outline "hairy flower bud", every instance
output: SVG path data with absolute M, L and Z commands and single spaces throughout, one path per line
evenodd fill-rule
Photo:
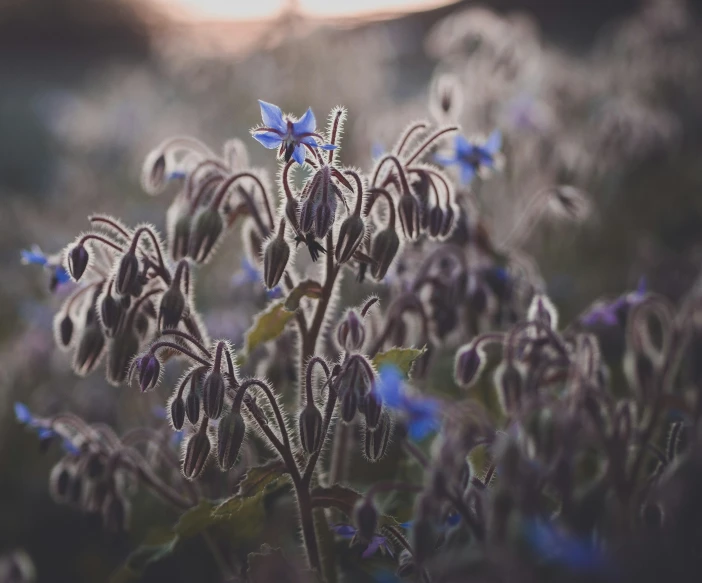
M 351 423 L 355 417 L 358 406 L 358 393 L 352 389 L 344 392 L 344 393 L 341 397 L 340 410 L 341 408 L 341 419 L 346 423 Z
M 479 379 L 484 363 L 483 355 L 474 343 L 470 343 L 459 349 L 456 355 L 454 372 L 456 381 L 458 384 L 467 388 L 473 385 Z
M 158 382 L 161 370 L 161 364 L 155 354 L 149 352 L 141 357 L 136 359 L 135 364 L 139 374 L 139 384 L 142 392 L 145 392 L 154 388 Z
M 399 249 L 400 241 L 396 232 L 392 229 L 386 229 L 379 232 L 372 241 L 371 256 L 375 263 L 371 266 L 371 273 L 376 280 L 382 280 L 385 276 L 389 268 Z
M 207 260 L 215 244 L 221 235 L 224 228 L 224 223 L 221 215 L 217 209 L 207 207 L 199 212 L 196 217 L 193 224 L 190 236 L 189 251 L 189 256 L 196 262 L 201 263 Z
M 100 312 L 103 328 L 107 337 L 113 337 L 118 330 L 123 320 L 125 313 L 121 301 L 116 300 L 109 291 L 105 293 L 100 304 Z
M 129 371 L 129 365 L 139 350 L 139 340 L 133 330 L 125 330 L 109 342 L 107 354 L 106 377 L 109 383 L 116 386 L 122 383 L 126 378 Z M 140 381 L 142 375 L 140 370 Z
M 379 423 L 383 412 L 382 399 L 378 392 L 374 390 L 370 390 L 365 396 L 362 401 L 362 410 L 365 416 L 366 422 L 366 427 L 370 430 L 375 430 Z
M 170 413 L 171 421 L 174 429 L 178 431 L 182 429 L 185 419 L 185 403 L 181 395 L 177 395 L 171 400 Z
M 401 578 L 408 578 L 413 576 L 416 572 L 416 564 L 413 556 L 407 549 L 403 549 L 398 558 L 398 566 L 396 571 L 396 575 Z
M 375 429 L 371 430 L 367 426 L 364 435 L 364 452 L 367 459 L 371 462 L 376 462 L 383 458 L 387 450 L 392 432 L 392 422 L 388 413 L 383 413 Z
M 406 238 L 410 240 L 414 240 L 420 235 L 420 209 L 419 202 L 416 197 L 411 194 L 407 193 L 401 196 L 398 205 L 398 211 L 401 227 Z
M 440 206 L 436 205 L 431 207 L 428 213 L 427 227 L 430 236 L 434 238 L 441 236 L 444 223 L 444 214 L 443 210 Z
M 165 188 L 166 182 L 165 178 L 167 165 L 165 153 L 159 150 L 153 150 L 147 157 L 143 165 L 141 178 L 142 186 L 147 193 L 154 195 L 159 193 Z
M 91 306 L 88 311 L 88 316 L 86 319 L 86 324 L 83 330 L 74 356 L 73 367 L 77 374 L 84 376 L 90 373 L 94 369 L 103 353 L 105 346 L 105 338 L 95 316 L 94 308 Z
M 195 390 L 191 384 L 191 387 L 185 402 L 186 407 L 185 411 L 188 419 L 194 426 L 198 422 L 200 413 L 200 398 L 196 390 Z
M 317 407 L 312 402 L 308 402 L 305 407 L 301 410 L 299 418 L 299 429 L 300 437 L 303 448 L 307 454 L 312 454 L 320 447 L 321 443 L 323 419 L 321 414 Z
M 277 286 L 286 268 L 290 255 L 290 246 L 284 238 L 284 229 L 280 228 L 277 236 L 271 239 L 266 246 L 264 253 L 264 262 L 263 266 L 264 282 L 268 289 L 272 289 Z
M 335 256 L 338 263 L 344 263 L 350 260 L 362 242 L 365 234 L 365 224 L 362 217 L 352 214 L 343 221 L 340 228 L 338 239 L 335 250 Z
M 121 258 L 115 279 L 115 289 L 116 293 L 122 296 L 130 294 L 139 295 L 138 293 L 134 294 L 133 291 L 138 291 L 139 262 L 135 252 L 131 251 L 127 251 Z
M 86 269 L 89 261 L 89 254 L 85 246 L 81 244 L 74 247 L 68 254 L 68 265 L 71 275 L 76 281 L 80 280 Z
M 370 541 L 375 534 L 378 523 L 378 512 L 370 497 L 366 497 L 359 500 L 356 504 L 353 512 L 358 534 L 364 541 Z
M 229 414 L 225 415 L 220 421 L 218 427 L 217 457 L 220 466 L 222 470 L 226 471 L 232 468 L 235 463 L 246 433 L 246 427 L 244 419 L 240 412 L 232 410 Z
M 186 305 L 185 297 L 181 290 L 179 285 L 172 284 L 162 296 L 159 307 L 158 323 L 159 329 L 163 330 L 168 329 L 176 329 L 185 311 Z
M 345 317 L 340 322 L 337 329 L 337 340 L 340 346 L 345 350 L 349 352 L 357 351 L 361 349 L 365 341 L 365 328 L 361 319 L 354 310 L 349 310 Z
M 223 375 L 218 371 L 212 371 L 205 379 L 203 387 L 203 405 L 205 414 L 211 419 L 216 419 L 220 417 L 224 404 L 224 399 L 226 387 Z
M 189 213 L 185 213 L 177 219 L 173 225 L 171 232 L 171 238 L 169 246 L 172 259 L 178 261 L 185 258 L 188 254 L 191 230 L 191 217 Z
M 59 324 L 58 331 L 59 332 L 58 337 L 63 347 L 68 347 L 70 344 L 73 336 L 74 326 L 73 321 L 69 314 L 66 314 L 61 320 Z
M 452 206 L 448 205 L 443 211 L 443 223 L 440 235 L 443 239 L 444 238 L 448 237 L 453 229 L 455 222 L 455 213 Z
M 205 420 L 198 431 L 187 441 L 186 452 L 183 461 L 182 470 L 185 477 L 191 480 L 196 479 L 201 473 L 209 456 L 211 446 L 209 438 L 207 434 L 207 420 Z
M 499 399 L 504 411 L 508 413 L 512 413 L 520 407 L 522 397 L 523 381 L 522 376 L 518 369 L 512 364 L 503 364 L 496 371 L 495 379 L 498 390 Z
M 552 329 L 557 329 L 558 321 L 558 314 L 555 307 L 548 297 L 543 294 L 535 294 L 527 312 L 527 320 L 530 321 L 540 322 Z
M 67 501 L 68 492 L 72 478 L 70 469 L 64 461 L 59 461 L 52 469 L 49 480 L 49 491 L 57 502 L 63 502 Z

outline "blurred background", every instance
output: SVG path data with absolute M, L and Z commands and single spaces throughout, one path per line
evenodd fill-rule
M 299 114 L 310 104 L 321 121 L 336 103 L 350 109 L 343 162 L 368 168 L 374 149 L 390 147 L 406 122 L 429 115 L 432 85 L 443 72 L 453 74 L 463 85 L 461 124 L 467 134 L 502 128 L 509 170 L 485 185 L 479 195 L 496 240 L 507 237 L 531 195 L 547 185 L 569 183 L 588 191 L 594 200 L 594 217 L 579 230 L 550 225 L 520 242 L 536 259 L 549 291 L 568 321 L 599 296 L 623 293 L 645 275 L 649 287 L 677 300 L 696 282 L 702 251 L 702 30 L 699 19 L 702 2 L 667 0 L 487 0 L 481 3 L 422 0 L 347 1 L 123 0 L 1 0 L 0 7 L 0 402 L 0 583 L 9 580 L 12 565 L 33 563 L 37 581 L 103 582 L 154 524 L 169 525 L 175 517 L 146 496 L 137 497 L 132 528 L 126 537 L 109 538 L 80 514 L 51 502 L 46 483 L 57 452 L 39 455 L 36 438 L 15 423 L 11 404 L 21 400 L 42 415 L 69 409 L 92 422 L 105 421 L 122 430 L 141 424 L 163 424 L 151 408 L 165 402 L 164 394 L 145 398 L 129 388 L 111 389 L 98 374 L 79 380 L 53 345 L 52 319 L 64 293 L 48 293 L 48 273 L 20 265 L 20 250 L 37 243 L 47 254 L 60 250 L 87 226 L 86 216 L 97 211 L 121 217 L 128 225 L 147 220 L 163 228 L 169 196 L 150 198 L 139 187 L 140 163 L 151 148 L 170 135 L 192 134 L 218 150 L 226 139 L 239 135 L 249 144 L 252 163 L 273 168 L 270 154 L 248 138 L 248 129 L 259 121 L 258 98 Z M 198 301 L 214 336 L 239 341 L 251 322 L 252 307 L 233 301 L 242 259 L 237 238 L 232 236 L 198 282 Z M 187 560 L 174 558 L 153 580 L 210 580 L 215 574 L 204 549 L 194 543 Z

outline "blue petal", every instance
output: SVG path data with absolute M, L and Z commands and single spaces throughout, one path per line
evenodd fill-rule
M 493 155 L 501 150 L 502 144 L 502 135 L 500 131 L 496 129 L 491 133 L 483 147 L 486 151 Z
M 80 449 L 68 439 L 63 439 L 62 442 L 62 446 L 65 452 L 75 455 L 79 454 L 80 453 Z
M 362 554 L 362 558 L 369 558 L 374 555 L 377 550 L 385 543 L 385 538 L 378 536 L 374 536 L 366 549 Z
M 39 251 L 22 250 L 21 253 L 23 263 L 32 264 L 45 265 L 48 261 L 45 255 Z
M 56 434 L 52 429 L 46 427 L 42 427 L 37 429 L 37 434 L 40 440 L 50 439 L 54 437 Z
M 336 145 L 328 144 L 322 144 L 317 146 L 323 150 L 330 151 L 338 149 Z
M 56 266 L 54 273 L 56 280 L 59 284 L 65 284 L 72 280 L 66 269 L 61 266 Z
M 293 136 L 299 136 L 302 134 L 310 134 L 315 132 L 316 126 L 316 120 L 311 108 L 310 107 L 299 121 L 293 123 Z
M 455 148 L 457 157 L 462 157 L 471 154 L 473 151 L 473 146 L 462 134 L 457 134 L 455 141 Z
M 172 172 L 168 174 L 167 179 L 168 180 L 184 179 L 188 176 L 186 172 L 181 170 L 177 170 Z
M 270 290 L 267 290 L 266 295 L 267 299 L 277 299 L 282 298 L 284 294 L 282 288 L 278 286 Z
M 461 180 L 462 184 L 467 185 L 471 183 L 475 175 L 475 171 L 472 165 L 468 164 L 461 164 Z
M 316 148 L 320 146 L 316 140 L 314 136 L 306 136 L 298 139 L 299 143 L 306 144 L 314 148 Z
M 282 142 L 281 136 L 274 132 L 268 131 L 255 131 L 252 136 L 267 149 L 274 149 L 279 147 Z
M 401 371 L 395 365 L 385 365 L 380 369 L 379 382 L 377 386 L 378 391 L 383 400 L 384 404 L 391 408 L 399 408 L 403 402 L 402 395 L 402 383 L 403 377 Z
M 356 530 L 353 526 L 346 524 L 337 524 L 332 527 L 332 530 L 337 534 L 341 536 L 345 536 L 350 537 L 355 535 Z
M 17 401 L 14 405 L 14 411 L 17 421 L 23 424 L 29 424 L 33 423 L 33 418 L 32 414 L 26 405 Z
M 277 130 L 283 133 L 287 133 L 287 125 L 283 117 L 283 113 L 279 107 L 273 104 L 260 100 L 259 101 L 262 120 L 264 125 Z
M 425 416 L 417 419 L 409 424 L 409 435 L 412 440 L 421 441 L 431 433 L 435 431 L 438 427 L 437 421 L 432 416 Z
M 305 146 L 300 143 L 295 146 L 292 157 L 298 164 L 303 165 L 305 160 Z

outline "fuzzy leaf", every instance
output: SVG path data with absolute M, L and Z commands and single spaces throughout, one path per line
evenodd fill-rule
M 286 325 L 294 316 L 294 312 L 286 310 L 283 300 L 272 304 L 264 311 L 257 315 L 252 326 L 247 332 L 245 336 L 245 345 L 246 353 L 249 354 L 257 347 L 262 344 L 278 337 L 283 331 Z
M 384 365 L 395 365 L 405 376 L 409 376 L 413 362 L 426 351 L 426 346 L 420 349 L 410 348 L 400 348 L 396 347 L 387 351 L 378 353 L 372 360 L 374 367 L 378 370 Z
M 264 487 L 274 479 L 282 476 L 287 473 L 285 465 L 281 460 L 275 460 L 263 465 L 254 467 L 249 469 L 239 485 L 238 496 L 246 497 L 254 495 L 260 488 Z
M 297 285 L 290 293 L 285 301 L 285 309 L 294 313 L 299 307 L 300 302 L 303 297 L 309 297 L 315 299 L 319 299 L 322 295 L 322 286 L 318 282 L 311 280 L 305 280 Z

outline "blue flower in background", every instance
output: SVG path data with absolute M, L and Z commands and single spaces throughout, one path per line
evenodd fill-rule
M 625 310 L 641 302 L 645 298 L 647 285 L 645 278 L 642 277 L 639 281 L 636 290 L 627 294 L 623 295 L 611 302 L 607 303 L 600 303 L 596 305 L 579 318 L 582 325 L 589 326 L 600 324 L 611 326 L 617 325 L 620 322 L 619 317 Z
M 60 259 L 60 255 L 48 256 L 42 252 L 40 248 L 35 245 L 29 250 L 22 250 L 21 253 L 22 262 L 27 265 L 31 264 L 40 265 L 49 271 L 51 275 L 50 290 L 54 291 L 58 285 L 68 283 L 71 279 L 69 274 L 62 264 Z
M 533 518 L 525 521 L 524 526 L 524 532 L 526 539 L 533 551 L 543 559 L 550 562 L 557 563 L 574 571 L 586 571 L 591 572 L 601 569 L 605 563 L 604 555 L 589 541 L 581 538 L 572 537 L 557 528 L 552 524 L 542 519 Z
M 261 273 L 247 258 L 242 258 L 241 267 L 232 277 L 231 283 L 236 287 L 248 284 L 257 284 L 263 288 L 263 278 Z M 274 288 L 266 291 L 266 295 L 268 299 L 277 299 L 283 297 L 283 290 L 279 285 Z
M 440 428 L 440 403 L 435 399 L 419 395 L 411 395 L 405 391 L 402 372 L 395 365 L 386 365 L 381 368 L 377 388 L 384 404 L 388 407 L 397 411 L 405 417 L 410 438 L 414 440 L 421 440 Z
M 266 148 L 271 149 L 279 148 L 279 155 L 284 156 L 285 162 L 289 161 L 291 157 L 300 165 L 304 164 L 306 147 L 313 148 L 321 148 L 325 150 L 334 150 L 336 146 L 328 144 L 318 144 L 317 139 L 322 140 L 321 136 L 316 133 L 316 119 L 310 107 L 299 121 L 284 117 L 282 111 L 278 106 L 259 100 L 263 126 L 252 130 L 253 137 Z
M 69 439 L 62 437 L 55 431 L 52 428 L 48 427 L 35 418 L 27 406 L 22 403 L 16 402 L 14 405 L 14 410 L 15 416 L 18 422 L 36 431 L 37 435 L 41 441 L 49 440 L 60 436 L 63 449 L 67 452 L 75 455 L 79 452 L 79 448 L 74 445 Z
M 445 166 L 458 165 L 460 170 L 460 178 L 462 183 L 467 185 L 471 183 L 475 175 L 479 173 L 482 168 L 487 168 L 491 169 L 495 168 L 497 156 L 502 146 L 502 135 L 499 130 L 495 130 L 490 135 L 484 144 L 471 143 L 463 135 L 457 135 L 455 141 L 455 149 L 452 155 L 448 156 L 440 155 L 436 155 L 436 160 Z
M 362 554 L 362 558 L 369 558 L 372 556 L 380 549 L 385 553 L 392 557 L 393 553 L 392 549 L 388 543 L 387 538 L 379 535 L 374 535 L 368 546 Z M 332 530 L 341 537 L 351 539 L 356 535 L 357 529 L 351 525 L 347 524 L 337 524 L 332 527 Z

